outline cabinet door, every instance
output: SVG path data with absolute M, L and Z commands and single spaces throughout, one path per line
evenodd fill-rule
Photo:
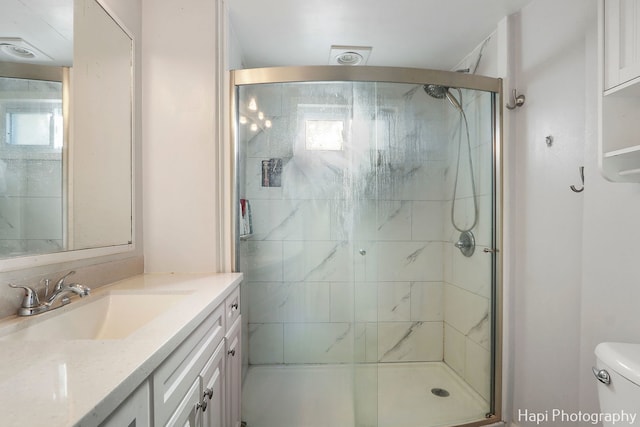
M 227 401 L 226 406 L 227 410 L 226 421 L 226 427 L 239 427 L 241 424 L 241 372 L 242 366 L 241 343 L 241 316 L 239 316 L 233 325 L 229 330 L 225 337 L 226 348 L 225 381 L 226 396 Z
M 166 427 L 200 427 L 199 418 L 198 420 L 200 397 L 200 379 L 199 376 L 189 389 L 186 395 L 172 415 L 166 425 Z
M 150 394 L 149 385 L 146 380 L 142 385 L 123 402 L 99 427 L 150 427 Z
M 201 374 L 203 387 L 202 402 L 202 427 L 224 427 L 224 385 L 225 345 L 222 341 L 207 363 Z
M 605 68 L 604 83 L 605 91 L 640 76 L 640 0 L 605 0 L 604 8 Z

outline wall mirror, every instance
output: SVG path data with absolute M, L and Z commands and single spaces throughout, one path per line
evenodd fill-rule
M 133 41 L 131 35 L 100 0 L 4 0 L 0 24 L 0 272 L 9 259 L 31 258 L 88 249 L 107 248 L 113 253 L 132 248 L 133 222 L 132 178 L 133 104 Z M 55 257 L 49 257 L 49 262 L 57 262 Z

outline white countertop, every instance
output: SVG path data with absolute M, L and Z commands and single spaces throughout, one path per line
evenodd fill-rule
M 242 278 L 240 273 L 224 274 L 148 274 L 136 276 L 96 289 L 87 299 L 109 292 L 127 293 L 164 292 L 188 292 L 188 295 L 130 336 L 120 340 L 0 341 L 0 424 L 4 427 L 22 426 L 39 427 L 96 426 L 130 394 L 135 390 L 214 308 L 220 305 Z M 28 318 L 8 318 L 0 322 L 0 335 L 17 329 L 26 323 L 44 321 L 46 317 L 62 311 L 82 302 L 75 300 L 68 306 Z

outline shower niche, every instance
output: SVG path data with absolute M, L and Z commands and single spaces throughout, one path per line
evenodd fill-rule
M 238 270 L 245 274 L 244 289 L 247 310 L 249 363 L 243 387 L 243 419 L 250 427 L 291 426 L 414 426 L 480 424 L 499 421 L 496 338 L 497 257 L 494 250 L 498 246 L 496 159 L 496 96 L 501 82 L 488 78 L 412 69 L 410 81 L 396 81 L 393 69 L 322 67 L 293 69 L 301 76 L 308 72 L 311 78 L 280 79 L 281 70 L 242 70 L 233 72 L 237 112 L 237 199 L 251 204 L 252 233 L 236 241 Z M 461 230 L 473 235 L 475 250 L 467 257 L 458 249 Z M 276 159 L 276 186 L 269 174 Z M 442 88 L 435 96 L 428 84 Z

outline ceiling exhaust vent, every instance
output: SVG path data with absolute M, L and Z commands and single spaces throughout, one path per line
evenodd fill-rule
M 12 38 L 8 37 L 0 37 L 0 57 L 4 56 L 8 60 L 29 62 L 30 61 L 51 61 L 51 58 L 31 44 L 21 38 L 17 37 Z
M 340 46 L 332 45 L 330 52 L 329 65 L 366 65 L 367 62 L 372 49 L 371 47 L 355 46 Z

